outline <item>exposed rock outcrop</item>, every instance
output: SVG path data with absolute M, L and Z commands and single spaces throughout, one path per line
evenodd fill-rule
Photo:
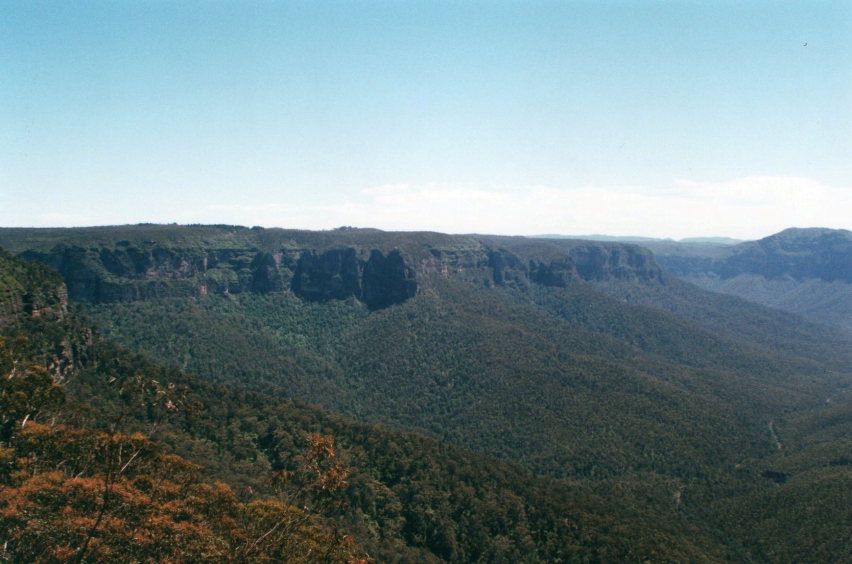
M 251 277 L 251 290 L 257 292 L 263 293 L 281 291 L 286 288 L 287 282 L 281 268 L 282 253 L 275 254 L 266 252 L 260 252 L 254 257 L 250 265 Z
M 377 250 L 373 250 L 366 264 L 362 275 L 363 283 L 363 300 L 370 309 L 380 309 L 397 303 L 401 303 L 415 295 L 417 290 L 414 270 L 407 265 L 400 251 L 394 249 L 386 256 Z
M 334 249 L 318 254 L 311 250 L 304 252 L 300 257 L 293 277 L 291 286 L 294 293 L 306 299 L 313 301 L 319 301 L 331 299 L 344 299 L 351 296 L 362 299 L 361 275 L 362 267 L 359 262 L 354 248 L 347 249 Z
M 663 274 L 650 252 L 640 247 L 633 245 L 605 246 L 601 245 L 593 246 L 589 245 L 577 247 L 570 254 L 577 266 L 578 273 L 585 280 L 626 279 L 655 280 L 663 281 Z
M 488 266 L 493 269 L 493 279 L 495 283 L 499 285 L 507 283 L 526 284 L 531 279 L 530 270 L 524 262 L 516 255 L 502 248 L 488 253 Z
M 565 287 L 569 284 L 571 280 L 576 280 L 580 278 L 573 260 L 569 257 L 564 257 L 552 260 L 548 263 L 531 260 L 529 269 L 530 279 L 535 283 L 546 286 Z
M 565 287 L 573 280 L 581 280 L 595 282 L 618 279 L 664 282 L 664 274 L 649 251 L 638 246 L 625 244 L 594 243 L 576 245 L 565 249 L 565 252 L 548 259 L 530 259 L 528 268 L 524 270 L 531 282 L 547 286 Z M 507 252 L 503 251 L 499 258 L 495 260 L 495 281 L 505 278 L 505 273 L 497 274 L 497 269 L 506 264 L 517 264 L 506 257 Z M 513 272 L 518 272 L 518 268 L 513 268 Z
M 372 250 L 367 261 L 360 261 L 355 248 L 332 249 L 320 254 L 310 250 L 303 253 L 298 261 L 292 282 L 292 289 L 295 294 L 308 300 L 315 301 L 353 297 L 366 303 L 370 309 L 379 309 L 405 301 L 416 294 L 417 288 L 414 270 L 407 265 L 400 251 L 394 250 L 385 255 L 379 250 Z

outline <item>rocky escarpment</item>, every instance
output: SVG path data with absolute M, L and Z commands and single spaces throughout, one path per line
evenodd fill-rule
M 205 295 L 250 292 L 264 293 L 288 290 L 305 299 L 315 301 L 353 297 L 364 302 L 373 310 L 401 302 L 415 295 L 417 288 L 414 272 L 398 249 L 386 253 L 374 249 L 368 253 L 352 247 L 319 251 L 312 249 L 280 249 L 270 252 L 255 248 L 225 249 L 169 248 L 153 242 L 141 248 L 119 240 L 113 248 L 100 248 L 59 245 L 49 251 L 26 251 L 21 254 L 22 258 L 43 263 L 55 269 L 66 280 L 72 299 L 95 303 L 142 300 L 160 297 L 188 297 Z
M 294 293 L 308 300 L 316 301 L 354 297 L 364 302 L 371 309 L 380 309 L 406 300 L 416 295 L 417 287 L 414 270 L 407 265 L 400 251 L 394 250 L 385 255 L 379 250 L 372 250 L 367 261 L 360 260 L 355 248 L 329 250 L 320 254 L 313 251 L 307 251 L 300 256 L 293 277 L 291 286 Z
M 272 257 L 240 249 L 215 249 L 169 248 L 155 242 L 139 247 L 120 241 L 112 247 L 84 247 L 60 244 L 49 251 L 27 251 L 20 254 L 22 258 L 43 263 L 57 270 L 66 282 L 70 296 L 74 300 L 96 303 L 141 300 L 159 297 L 188 297 L 201 294 L 239 292 L 257 289 L 267 291 L 286 287 Z
M 663 282 L 665 277 L 649 251 L 631 244 L 483 236 L 453 236 L 431 233 L 394 233 L 353 229 L 317 232 L 220 226 L 129 226 L 125 227 L 59 230 L 26 230 L 0 229 L 0 245 L 11 242 L 22 257 L 49 265 L 62 275 L 73 300 L 97 303 L 140 300 L 162 297 L 194 297 L 208 294 L 261 293 L 289 291 L 308 301 L 359 299 L 371 309 L 380 309 L 412 298 L 433 277 L 460 277 L 475 283 L 524 287 L 531 284 L 563 287 L 574 281 L 596 282 L 617 279 Z
M 366 264 L 362 275 L 363 285 L 363 301 L 372 309 L 378 309 L 402 302 L 414 296 L 417 290 L 417 285 L 413 269 L 407 265 L 401 253 L 397 250 L 392 251 L 386 256 L 377 250 L 373 250 Z
M 333 249 L 320 254 L 310 250 L 302 254 L 298 261 L 291 285 L 293 292 L 302 297 L 314 301 L 319 301 L 331 299 L 344 299 L 351 296 L 361 298 L 363 294 L 362 284 L 363 264 L 359 264 L 356 252 L 354 248 L 346 249 Z
M 664 282 L 666 277 L 649 251 L 640 247 L 626 244 L 586 243 L 560 241 L 555 244 L 561 252 L 540 254 L 523 262 L 519 255 L 520 249 L 514 252 L 501 248 L 489 254 L 489 265 L 494 271 L 494 282 L 498 284 L 509 283 L 528 282 L 549 286 L 564 287 L 573 281 L 599 282 L 613 279 Z

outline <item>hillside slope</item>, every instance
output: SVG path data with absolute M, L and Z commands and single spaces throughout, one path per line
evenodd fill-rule
M 66 359 L 66 371 L 46 380 L 45 385 L 65 388 L 68 400 L 31 412 L 26 433 L 1 436 L 0 455 L 6 463 L 12 448 L 37 457 L 43 466 L 65 457 L 64 470 L 48 475 L 30 465 L 40 482 L 16 483 L 21 473 L 0 472 L 0 506 L 6 557 L 25 561 L 28 549 L 76 552 L 86 532 L 74 532 L 73 521 L 58 521 L 57 515 L 78 515 L 84 522 L 95 522 L 98 488 L 113 483 L 123 502 L 114 506 L 103 500 L 108 526 L 92 528 L 91 562 L 111 562 L 131 558 L 150 563 L 167 556 L 166 548 L 144 539 L 169 533 L 172 542 L 192 542 L 170 557 L 176 561 L 265 562 L 283 549 L 289 553 L 346 539 L 338 533 L 324 533 L 329 522 L 344 527 L 381 562 L 619 562 L 632 561 L 722 563 L 733 553 L 717 542 L 713 529 L 692 519 L 670 500 L 672 490 L 687 486 L 661 477 L 593 483 L 555 480 L 416 435 L 352 422 L 309 406 L 207 384 L 183 373 L 164 369 L 103 339 L 64 303 L 58 277 L 35 265 L 25 265 L 0 250 L 0 270 L 9 289 L 0 300 L 6 312 L 27 293 L 40 303 L 58 303 L 60 308 L 3 313 L 0 349 L 4 374 L 0 396 L 4 409 L 22 365 L 33 362 L 33 371 L 52 370 L 57 358 Z M 297 470 L 301 454 L 317 432 L 335 437 L 352 471 L 339 497 L 350 509 L 316 516 L 316 521 L 299 521 L 298 546 L 291 533 L 253 558 L 239 552 L 240 535 L 263 534 L 264 529 L 222 530 L 207 516 L 228 514 L 249 528 L 249 510 L 270 518 L 278 504 L 272 498 L 275 472 Z M 141 445 L 139 464 L 111 483 L 108 470 L 91 461 L 78 476 L 71 449 L 94 444 L 106 436 L 103 454 L 109 459 L 109 445 Z M 226 487 L 195 483 L 197 468 L 167 453 L 172 452 L 206 466 L 205 477 L 226 480 L 238 495 L 255 499 L 243 508 Z M 46 502 L 64 504 L 55 491 L 42 495 L 52 484 L 77 492 L 65 510 L 50 514 Z M 354 562 L 355 545 L 344 543 L 319 559 L 324 562 Z M 44 528 L 46 524 L 65 535 L 61 543 Z M 193 492 L 186 507 L 176 492 Z M 154 443 L 140 438 L 155 427 Z M 236 553 L 222 545 L 235 541 Z M 56 418 L 67 422 L 56 428 Z M 84 483 L 91 494 L 78 489 Z
M 789 229 L 760 240 L 722 247 L 679 247 L 651 246 L 661 266 L 674 275 L 688 282 L 709 290 L 737 296 L 753 302 L 797 314 L 814 321 L 834 325 L 852 333 L 852 231 L 810 228 L 806 229 Z
M 21 254 L 59 267 L 71 289 L 71 296 L 94 304 L 88 309 L 110 336 L 173 367 L 193 371 L 213 381 L 309 402 L 365 421 L 401 426 L 558 476 L 616 476 L 651 471 L 679 478 L 710 476 L 748 456 L 763 456 L 771 446 L 764 425 L 780 413 L 820 404 L 850 367 L 848 346 L 793 318 L 681 284 L 664 273 L 646 250 L 632 245 L 580 241 L 347 230 L 306 232 L 219 227 L 136 226 L 71 230 L 3 230 L 0 239 L 12 241 Z

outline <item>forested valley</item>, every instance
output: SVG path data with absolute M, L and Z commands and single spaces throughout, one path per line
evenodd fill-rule
M 708 292 L 669 276 L 646 250 L 626 244 L 355 230 L 304 232 L 212 226 L 137 226 L 70 230 L 2 229 L 0 265 L 0 368 L 4 377 L 0 398 L 0 562 L 534 562 L 769 563 L 840 562 L 852 559 L 851 518 L 852 347 L 843 332 L 733 297 Z

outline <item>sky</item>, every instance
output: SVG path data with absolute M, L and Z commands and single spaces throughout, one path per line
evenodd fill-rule
M 852 1 L 835 1 L 500 1 L 155 1 L 49 2 L 0 0 L 0 226 L 71 226 L 140 223 L 220 223 L 313 229 L 349 226 L 458 233 L 631 235 L 675 238 L 705 236 L 760 238 L 789 227 L 852 228 Z

